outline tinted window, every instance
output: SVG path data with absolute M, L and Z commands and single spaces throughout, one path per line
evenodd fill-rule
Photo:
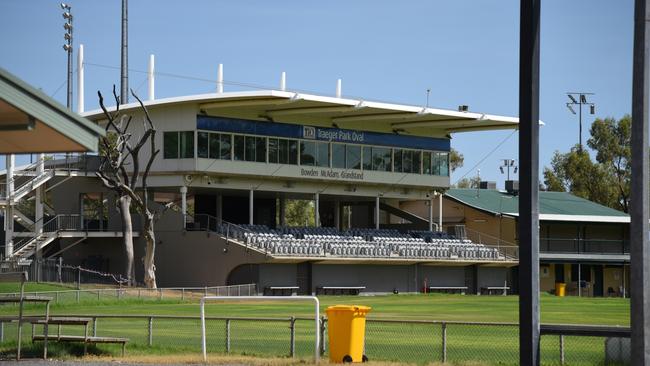
M 219 157 L 222 159 L 230 160 L 231 158 L 231 135 L 227 135 L 221 134 L 220 137 L 220 150 Z
M 346 168 L 345 160 L 346 158 L 345 149 L 346 151 L 346 146 L 342 144 L 332 144 L 332 167 L 335 168 Z
M 255 161 L 255 150 L 256 142 L 255 137 L 251 136 L 245 136 L 245 160 L 248 161 Z
M 361 146 L 353 145 L 346 145 L 346 167 L 349 169 L 361 169 Z
M 388 148 L 382 148 L 372 147 L 372 169 L 379 171 L 391 171 L 391 150 Z
M 209 136 L 209 157 L 212 159 L 218 159 L 219 157 L 220 150 L 219 143 L 220 136 L 219 134 L 211 133 Z
M 164 141 L 163 146 L 164 153 L 163 154 L 165 159 L 175 159 L 179 157 L 178 150 L 178 132 L 164 132 L 163 137 Z
M 268 143 L 268 162 L 271 163 L 278 163 L 279 161 L 279 140 L 277 139 L 269 138 Z
M 194 158 L 194 131 L 185 131 L 180 133 L 180 148 L 181 158 Z
M 411 171 L 412 173 L 421 174 L 421 151 L 412 151 L 412 166 Z
M 197 150 L 197 154 L 199 158 L 208 158 L 209 146 L 208 139 L 209 141 L 209 133 L 205 132 L 198 132 L 197 140 L 198 146 Z
M 395 149 L 394 152 L 394 171 L 397 172 L 403 172 L 402 158 L 403 156 L 403 150 L 399 149 Z
M 237 160 L 244 160 L 245 154 L 245 141 L 244 136 L 236 135 L 234 137 L 234 159 Z
M 371 147 L 363 147 L 363 169 L 366 170 L 371 170 L 372 168 L 372 151 Z
M 300 164 L 308 166 L 314 166 L 316 162 L 316 146 L 315 142 L 301 141 L 300 144 Z
M 266 162 L 266 138 L 262 137 L 256 137 L 255 140 L 256 142 L 255 147 L 256 151 L 255 152 L 256 156 L 255 161 L 260 162 Z
M 315 165 L 322 167 L 329 167 L 329 143 L 325 143 L 319 142 L 317 144 L 317 164 Z
M 430 152 L 425 151 L 424 153 L 423 151 L 422 167 L 423 165 L 423 174 L 431 174 L 431 152 Z
M 294 165 L 298 164 L 298 141 L 296 140 L 289 140 L 288 144 L 289 156 L 289 164 L 294 164 Z
M 441 176 L 449 176 L 449 174 L 448 153 L 439 153 L 439 157 L 440 173 Z

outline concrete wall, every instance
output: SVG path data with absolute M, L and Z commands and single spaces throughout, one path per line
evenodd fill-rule
M 259 289 L 262 290 L 266 287 L 275 286 L 297 286 L 297 268 L 296 264 L 259 264 Z
M 313 266 L 313 272 L 312 288 L 323 286 L 366 286 L 366 293 L 392 293 L 395 289 L 401 292 L 415 292 L 417 289 L 416 284 L 415 267 L 403 265 L 357 265 L 319 264 Z
M 425 287 L 425 281 L 427 286 L 465 286 L 465 267 L 461 266 L 450 267 L 428 266 L 419 266 L 420 289 L 421 288 Z

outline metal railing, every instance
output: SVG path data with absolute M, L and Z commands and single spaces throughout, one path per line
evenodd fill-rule
M 366 326 L 365 353 L 371 361 L 382 361 L 424 364 L 440 362 L 454 364 L 517 365 L 519 360 L 518 324 L 419 320 L 386 320 L 368 318 Z M 314 319 L 305 317 L 247 317 L 211 316 L 209 307 L 206 319 L 207 348 L 208 354 L 242 354 L 266 357 L 272 356 L 309 358 L 313 355 L 314 333 Z M 127 347 L 135 347 L 141 350 L 155 345 L 156 349 L 164 348 L 167 353 L 201 353 L 200 316 L 136 315 L 84 315 L 68 315 L 92 318 L 92 336 L 121 337 L 128 333 L 130 341 Z M 577 365 L 620 364 L 625 361 L 615 357 L 625 357 L 626 343 L 629 338 L 629 328 L 615 327 L 595 327 L 589 326 L 543 325 L 540 343 L 541 365 Z M 327 318 L 321 317 L 320 335 L 321 339 L 321 354 L 327 356 L 328 350 Z M 15 324 L 6 323 L 0 330 L 4 329 L 4 342 L 15 336 Z M 66 333 L 76 331 L 71 327 Z
M 540 252 L 551 253 L 593 254 L 630 254 L 630 244 L 628 240 L 607 240 L 593 239 L 547 238 L 542 237 L 540 240 Z

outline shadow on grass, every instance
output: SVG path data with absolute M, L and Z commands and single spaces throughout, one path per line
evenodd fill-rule
M 80 358 L 84 356 L 84 347 L 83 343 L 73 342 L 75 343 L 59 342 L 50 342 L 48 345 L 48 358 L 66 359 L 75 358 Z M 43 358 L 43 342 L 33 343 L 27 342 L 22 344 L 21 349 L 21 359 Z M 89 344 L 87 348 L 87 355 L 102 357 L 103 356 L 117 356 L 121 355 L 120 349 L 108 350 L 105 348 L 101 348 L 93 344 Z M 17 345 L 15 341 L 3 343 L 0 349 L 0 360 L 11 360 L 16 358 L 16 349 Z

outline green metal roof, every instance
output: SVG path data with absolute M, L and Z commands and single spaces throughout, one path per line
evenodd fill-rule
M 70 111 L 55 100 L 0 67 L 0 99 L 29 115 L 53 129 L 90 151 L 98 151 L 98 138 L 105 135 L 104 129 L 98 126 L 93 122 Z
M 577 221 L 593 221 L 626 222 L 630 217 L 625 213 L 590 201 L 565 192 L 553 192 L 539 191 L 540 220 Z M 518 216 L 518 196 L 496 190 L 480 189 L 450 189 L 444 194 L 448 198 L 489 213 L 514 216 Z

